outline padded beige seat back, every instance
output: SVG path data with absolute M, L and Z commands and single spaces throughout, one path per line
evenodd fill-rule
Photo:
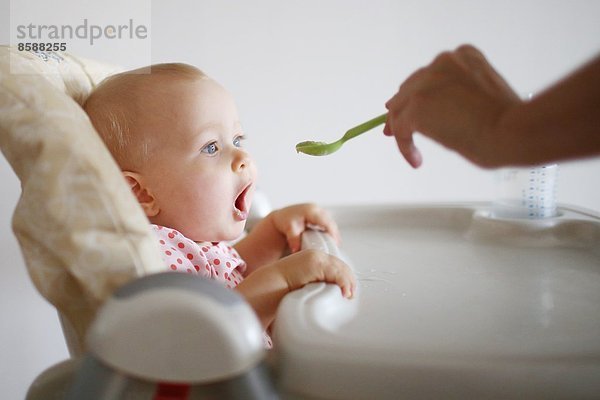
M 58 309 L 68 346 L 72 356 L 83 352 L 85 334 L 100 304 L 119 286 L 135 277 L 162 270 L 162 263 L 146 218 L 124 181 L 117 166 L 80 106 L 90 92 L 102 79 L 119 69 L 62 53 L 38 53 L 20 52 L 13 48 L 0 46 L 0 148 L 21 181 L 22 193 L 13 215 L 13 230 L 19 242 L 31 278 L 39 292 Z

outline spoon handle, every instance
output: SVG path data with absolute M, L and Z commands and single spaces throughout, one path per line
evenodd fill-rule
M 343 139 L 348 140 L 355 137 L 376 127 L 386 122 L 387 114 L 386 113 L 379 116 L 358 125 L 350 129 L 344 134 Z

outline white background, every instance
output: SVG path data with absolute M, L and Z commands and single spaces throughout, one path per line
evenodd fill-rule
M 478 45 L 518 93 L 537 92 L 600 52 L 600 0 L 526 0 L 514 2 L 484 0 L 342 1 L 190 1 L 172 0 L 152 3 L 152 62 L 182 61 L 195 64 L 228 88 L 237 100 L 248 142 L 260 170 L 260 184 L 275 206 L 312 200 L 325 205 L 348 203 L 392 203 L 485 200 L 492 198 L 492 172 L 477 168 L 451 152 L 419 136 L 416 140 L 424 155 L 424 166 L 415 172 L 401 159 L 392 139 L 384 137 L 380 129 L 354 140 L 333 156 L 318 158 L 298 155 L 293 151 L 296 142 L 309 139 L 334 140 L 350 127 L 385 111 L 383 104 L 410 73 L 429 62 L 439 52 L 466 42 Z M 68 355 L 54 310 L 33 290 L 10 228 L 10 218 L 19 194 L 19 184 L 5 160 L 0 157 L 0 249 L 1 253 L 0 314 L 3 320 L 0 341 L 0 373 L 3 399 L 22 399 L 28 385 L 41 370 Z M 600 210 L 600 159 L 561 164 L 557 201 Z M 93 48 L 85 55 L 129 67 L 139 67 L 144 61 L 116 48 L 110 51 Z M 9 43 L 9 0 L 0 0 L 0 42 Z M 120 8 L 107 2 L 90 3 L 119 16 Z M 48 11 L 50 24 L 53 16 L 65 11 L 56 7 Z

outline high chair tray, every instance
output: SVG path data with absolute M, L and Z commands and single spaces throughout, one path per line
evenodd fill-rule
M 339 207 L 331 210 L 341 229 L 343 241 L 341 250 L 356 273 L 359 289 L 355 300 L 343 300 L 337 285 L 311 284 L 286 296 L 280 307 L 273 332 L 280 385 L 289 398 L 361 399 L 442 398 L 599 398 L 600 392 L 600 217 L 594 213 L 567 207 L 559 208 L 559 217 L 542 220 L 496 219 L 486 203 L 454 205 L 367 207 Z

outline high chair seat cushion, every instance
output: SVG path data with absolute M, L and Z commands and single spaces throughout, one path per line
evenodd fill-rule
M 22 193 L 13 215 L 13 230 L 19 242 L 31 278 L 39 292 L 58 309 L 69 349 L 73 356 L 83 352 L 85 334 L 98 308 L 116 288 L 135 277 L 162 270 L 162 262 L 146 217 L 128 188 L 117 166 L 80 106 L 93 88 L 105 77 L 119 70 L 115 67 L 56 52 L 39 53 L 21 52 L 12 47 L 0 46 L 0 148 L 21 181 Z

